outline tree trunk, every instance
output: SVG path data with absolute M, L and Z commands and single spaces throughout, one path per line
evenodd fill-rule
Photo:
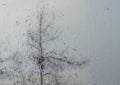
M 40 85 L 43 85 L 43 72 L 40 73 L 41 78 L 40 76 L 40 83 L 41 81 Z
M 43 69 L 41 64 L 39 70 L 40 68 L 40 85 L 43 85 Z

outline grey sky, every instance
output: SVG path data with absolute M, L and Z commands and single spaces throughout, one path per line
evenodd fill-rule
M 90 75 L 92 76 L 92 82 L 96 83 L 98 85 L 120 85 L 120 61 L 120 37 L 119 39 L 120 33 L 120 10 L 119 12 L 120 6 L 120 0 L 39 0 L 1 0 L 0 3 L 0 39 L 5 40 L 5 37 L 9 37 L 12 41 L 13 40 L 17 42 L 15 36 L 16 38 L 17 33 L 21 33 L 25 31 L 25 26 L 24 22 L 26 17 L 32 12 L 30 11 L 36 9 L 36 5 L 38 5 L 38 2 L 43 3 L 48 5 L 55 10 L 58 15 L 58 19 L 57 23 L 61 30 L 62 27 L 64 38 L 62 39 L 68 43 L 68 44 L 74 46 L 72 47 L 78 48 L 81 54 L 81 56 L 85 57 L 89 57 L 90 59 L 94 59 L 90 65 L 89 68 Z M 15 46 L 14 42 L 11 47 Z M 63 14 L 65 15 L 61 17 L 62 13 Z M 15 24 L 17 23 L 18 25 Z
M 119 12 L 120 6 L 120 1 L 118 0 L 91 0 L 93 1 L 88 1 L 88 20 L 87 18 L 88 23 L 87 25 L 89 29 L 90 37 L 90 55 L 98 57 L 98 61 L 95 62 L 92 70 L 93 70 L 94 79 L 96 79 L 93 81 L 97 82 L 98 85 L 119 85 L 120 83 L 120 73 L 119 75 L 120 68 L 119 64 L 120 54 L 120 38 L 119 40 L 120 32 L 120 24 L 119 26 L 120 18 L 120 10 Z

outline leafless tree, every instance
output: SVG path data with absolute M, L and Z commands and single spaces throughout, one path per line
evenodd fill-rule
M 16 78 L 20 78 L 22 82 L 23 81 L 24 81 L 26 76 L 24 72 L 25 72 L 26 69 L 24 69 L 26 64 L 25 63 L 25 55 L 24 57 L 22 51 L 20 54 L 20 51 L 16 51 L 12 52 L 11 48 L 7 47 L 10 45 L 8 39 L 7 42 L 8 43 L 0 43 L 1 44 L 0 49 L 0 79 L 7 80 L 5 79 L 9 80 L 8 79 L 12 81 L 13 80 Z M 2 41 L 2 42 L 6 42 L 7 41 Z M 9 52 L 11 53 L 8 53 Z
M 6 61 L 6 59 L 4 59 L 0 58 L 0 79 L 4 79 L 8 77 L 9 75 L 5 66 L 3 66 Z
M 67 56 L 67 51 L 68 47 L 67 47 L 63 50 L 62 51 L 58 50 L 55 50 L 54 47 L 50 48 L 47 46 L 50 46 L 50 43 L 53 42 L 58 39 L 60 35 L 58 31 L 54 28 L 55 22 L 55 16 L 53 12 L 51 13 L 47 13 L 44 8 L 39 11 L 38 11 L 35 19 L 37 20 L 35 28 L 33 26 L 31 27 L 31 24 L 29 24 L 31 28 L 30 28 L 27 32 L 28 41 L 27 43 L 31 48 L 32 52 L 29 57 L 38 68 L 39 69 L 40 81 L 40 85 L 43 85 L 43 79 L 44 75 L 45 75 L 59 71 L 63 69 L 64 65 L 67 65 L 77 67 L 75 66 L 80 67 L 84 65 L 88 63 L 87 62 L 86 60 L 84 61 L 74 61 L 70 60 L 68 54 Z M 73 56 L 72 56 L 72 57 L 76 58 Z M 30 49 L 29 50 L 30 52 Z
M 3 46 L 7 43 L 4 44 L 0 42 L 0 79 L 6 79 L 9 75 L 9 74 L 5 65 L 8 60 L 9 59 L 5 57 L 7 56 L 2 55 L 5 50 L 6 52 L 6 45 L 5 47 Z
M 10 65 L 8 65 L 8 68 L 10 73 L 13 78 L 20 78 L 22 85 L 24 85 L 26 77 L 25 72 L 25 60 L 24 56 L 23 56 L 17 51 L 15 52 L 14 52 L 12 56 L 10 56 L 8 60 L 9 60 Z

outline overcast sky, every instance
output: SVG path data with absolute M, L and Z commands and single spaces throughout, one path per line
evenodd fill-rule
M 58 15 L 57 23 L 59 27 L 63 30 L 63 34 L 64 36 L 63 40 L 74 47 L 80 50 L 81 56 L 90 58 L 92 61 L 89 67 L 89 71 L 91 76 L 92 76 L 91 82 L 97 83 L 95 84 L 98 85 L 120 85 L 120 56 L 120 10 L 120 0 L 0 0 L 0 38 L 1 40 L 5 40 L 7 36 L 7 38 L 15 41 L 20 38 L 14 38 L 20 33 L 25 32 L 26 28 L 24 22 L 27 16 L 33 11 L 30 10 L 35 10 L 38 5 L 44 4 L 54 9 L 54 10 Z M 11 47 L 16 48 L 15 43 L 13 43 Z

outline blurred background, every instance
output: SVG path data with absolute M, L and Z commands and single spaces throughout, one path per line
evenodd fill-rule
M 87 58 L 91 60 L 90 64 L 81 72 L 81 78 L 83 78 L 83 81 L 88 83 L 92 85 L 120 85 L 120 54 L 120 10 L 119 12 L 120 6 L 120 0 L 0 0 L 0 31 L 1 55 L 3 56 L 11 54 L 9 50 L 7 50 L 12 48 L 12 52 L 13 51 L 17 49 L 22 49 L 20 45 L 18 44 L 24 42 L 24 38 L 21 34 L 26 32 L 27 27 L 25 23 L 25 19 L 34 11 L 38 8 L 42 6 L 48 6 L 48 10 L 52 9 L 55 13 L 57 18 L 57 22 L 56 23 L 60 30 L 62 30 L 62 40 L 66 42 L 69 45 L 79 50 L 80 54 L 80 56 Z

